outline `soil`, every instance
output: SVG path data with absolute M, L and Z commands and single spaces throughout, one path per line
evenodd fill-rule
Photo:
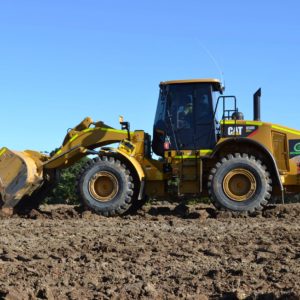
M 270 207 L 261 213 L 238 215 L 227 212 L 219 212 L 209 205 L 177 206 L 164 204 L 157 206 L 146 206 L 136 214 L 113 218 L 105 218 L 72 206 L 43 206 L 40 211 L 34 210 L 24 216 L 0 217 L 0 299 L 179 299 L 300 299 L 300 204 L 281 205 Z

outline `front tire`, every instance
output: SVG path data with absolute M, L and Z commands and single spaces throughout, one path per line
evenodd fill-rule
M 79 176 L 78 187 L 78 191 L 84 206 L 98 214 L 106 216 L 115 216 L 124 214 L 131 207 L 134 200 L 134 186 L 133 177 L 129 169 L 122 163 L 114 157 L 110 157 L 102 156 L 102 157 L 91 160 L 83 169 Z
M 267 172 L 267 168 L 258 160 L 255 157 L 237 153 L 234 155 L 230 154 L 226 157 L 222 158 L 211 171 L 208 180 L 208 190 L 212 203 L 219 209 L 223 209 L 242 212 L 243 211 L 252 212 L 263 209 L 267 204 L 271 196 L 272 187 L 272 183 L 269 172 Z

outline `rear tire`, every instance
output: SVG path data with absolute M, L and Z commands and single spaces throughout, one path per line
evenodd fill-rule
M 236 153 L 235 155 L 230 154 L 226 157 L 222 158 L 211 171 L 208 180 L 208 190 L 212 203 L 219 209 L 223 209 L 243 212 L 241 211 L 253 212 L 256 210 L 262 210 L 264 206 L 266 206 L 271 196 L 272 184 L 269 173 L 264 165 L 254 157 L 243 154 Z
M 90 160 L 79 175 L 78 186 L 78 191 L 84 206 L 98 214 L 106 216 L 111 216 L 122 215 L 130 209 L 134 200 L 134 183 L 133 177 L 129 169 L 122 163 L 114 157 L 109 157 L 104 156 Z

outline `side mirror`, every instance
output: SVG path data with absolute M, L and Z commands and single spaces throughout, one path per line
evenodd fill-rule
M 123 116 L 120 116 L 119 118 L 119 122 L 121 126 L 122 131 L 123 130 L 126 130 L 128 134 L 128 139 L 130 142 L 130 123 L 128 122 L 124 122 L 124 120 Z

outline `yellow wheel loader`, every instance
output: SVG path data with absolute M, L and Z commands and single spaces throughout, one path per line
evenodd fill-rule
M 139 205 L 146 197 L 161 198 L 180 196 L 209 196 L 216 208 L 242 212 L 260 210 L 265 207 L 273 196 L 281 196 L 283 201 L 285 193 L 300 193 L 300 131 L 269 123 L 260 120 L 260 89 L 254 94 L 254 120 L 244 120 L 244 115 L 238 110 L 235 96 L 223 96 L 224 89 L 218 79 L 197 79 L 161 82 L 157 107 L 153 130 L 153 138 L 142 130 L 130 131 L 129 123 L 120 118 L 121 130 L 113 128 L 102 122 L 94 122 L 89 118 L 84 119 L 81 123 L 68 132 L 59 150 L 49 156 L 33 151 L 16 152 L 5 148 L 0 149 L 0 204 L 3 212 L 13 211 L 39 202 L 55 180 L 60 169 L 66 168 L 85 156 L 93 154 L 95 158 L 90 160 L 83 169 L 78 180 L 78 191 L 84 205 L 94 212 L 107 216 L 120 215 Z M 116 149 L 107 146 L 114 143 L 119 143 Z

